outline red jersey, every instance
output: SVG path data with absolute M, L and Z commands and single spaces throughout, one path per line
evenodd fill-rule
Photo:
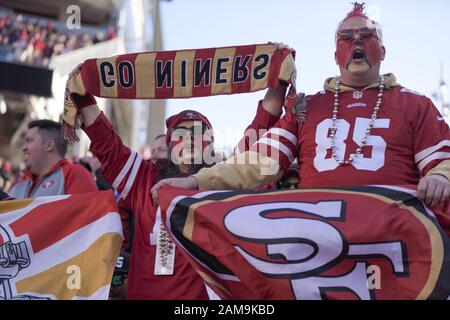
M 128 279 L 128 299 L 207 299 L 208 297 L 203 281 L 190 265 L 179 250 L 175 250 L 175 257 L 174 274 L 170 276 L 154 276 L 154 269 L 156 253 L 156 248 L 151 239 L 155 237 L 155 222 L 157 222 L 157 208 L 153 202 L 150 191 L 154 184 L 160 179 L 155 165 L 151 162 L 142 161 L 142 157 L 124 145 L 119 137 L 114 131 L 109 121 L 102 113 L 91 126 L 83 129 L 91 140 L 90 150 L 102 162 L 102 173 L 104 177 L 120 194 L 134 214 L 134 232 L 132 248 L 132 255 Z M 265 129 L 274 124 L 279 117 L 273 116 L 263 108 L 260 103 L 256 116 L 249 128 Z
M 441 161 L 450 159 L 450 132 L 448 126 L 429 98 L 400 86 L 396 86 L 384 90 L 381 107 L 361 155 L 348 165 L 340 166 L 332 156 L 330 131 L 334 101 L 334 92 L 324 91 L 306 97 L 307 110 L 305 123 L 300 128 L 294 115 L 290 113 L 285 116 L 253 147 L 259 150 L 263 147 L 269 151 L 267 155 L 279 162 L 285 171 L 296 157 L 299 163 L 300 187 L 307 188 L 348 185 L 387 184 L 392 185 L 417 184 L 420 178 Z M 370 122 L 379 91 L 375 88 L 362 91 L 353 91 L 341 92 L 339 96 L 339 107 L 337 116 L 336 151 L 339 160 L 348 160 L 351 154 L 355 154 L 363 139 Z
M 151 244 L 151 236 L 155 223 L 157 208 L 153 202 L 150 191 L 159 178 L 155 165 L 150 162 L 143 161 L 141 156 L 124 145 L 119 137 L 114 131 L 109 121 L 102 113 L 91 126 L 83 129 L 91 140 L 90 150 L 102 162 L 102 173 L 104 177 L 121 195 L 133 213 L 135 219 L 134 223 L 135 227 L 132 248 L 132 255 L 128 278 L 128 299 L 204 299 L 208 298 L 203 281 L 190 265 L 179 250 L 175 250 L 175 262 L 173 275 L 167 276 L 158 276 L 154 274 L 154 270 L 156 251 L 156 246 Z
M 268 131 L 268 129 L 273 127 L 280 118 L 281 114 L 276 116 L 265 110 L 263 106 L 263 100 L 260 100 L 258 104 L 257 111 L 254 118 L 252 122 L 246 129 L 244 133 L 244 137 L 238 142 L 233 151 L 234 155 L 248 151 L 251 145 L 253 145 L 256 141 L 258 139 Z

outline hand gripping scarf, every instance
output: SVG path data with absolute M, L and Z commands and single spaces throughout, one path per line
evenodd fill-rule
M 69 80 L 69 92 L 81 95 L 88 93 L 98 97 L 117 99 L 165 99 L 199 97 L 228 94 L 252 92 L 271 87 L 277 87 L 281 81 L 291 85 L 290 90 L 284 105 L 290 110 L 295 100 L 295 78 L 296 74 L 294 58 L 294 52 L 288 49 L 277 50 L 274 44 L 261 44 L 229 47 L 186 50 L 134 53 L 86 60 L 82 65 L 80 74 Z M 62 119 L 67 126 L 73 130 L 76 126 L 77 110 L 73 104 L 65 103 Z

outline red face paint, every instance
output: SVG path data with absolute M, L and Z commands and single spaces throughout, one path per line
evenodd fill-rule
M 372 66 L 378 63 L 382 60 L 383 52 L 381 44 L 377 37 L 373 36 L 373 37 L 362 39 L 361 38 L 349 40 L 340 40 L 338 39 L 336 51 L 336 56 L 338 64 L 342 67 L 347 69 L 348 65 L 354 60 L 354 54 L 355 50 L 364 52 L 364 58 L 361 60 L 365 60 L 370 66 Z
M 363 16 L 357 16 L 353 17 L 347 18 L 341 23 L 336 35 L 336 58 L 337 62 L 341 68 L 348 69 L 348 66 L 353 62 L 357 63 L 366 62 L 371 67 L 379 63 L 383 57 L 383 48 L 377 32 L 376 27 L 372 21 Z M 362 53 L 363 57 L 359 57 L 354 53 L 358 51 Z

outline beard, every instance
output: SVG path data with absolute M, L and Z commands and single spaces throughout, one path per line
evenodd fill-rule
M 206 142 L 202 144 L 202 150 L 208 149 L 206 160 L 205 159 L 200 151 L 192 144 L 189 151 L 185 151 L 181 144 L 169 144 L 168 153 L 168 159 L 157 159 L 154 163 L 158 175 L 156 178 L 157 181 L 168 178 L 177 178 L 186 177 L 195 174 L 203 168 L 207 168 L 213 166 L 216 162 L 215 154 L 212 142 Z M 178 156 L 179 157 L 177 161 L 172 160 L 172 157 Z M 182 166 L 184 170 L 180 170 Z
M 198 164 L 192 164 L 187 166 L 187 171 L 183 172 L 180 171 L 180 167 L 169 159 L 157 159 L 155 163 L 156 169 L 158 173 L 157 181 L 168 178 L 182 177 L 186 177 L 195 174 L 203 168 L 208 168 L 215 164 L 208 164 L 204 163 Z

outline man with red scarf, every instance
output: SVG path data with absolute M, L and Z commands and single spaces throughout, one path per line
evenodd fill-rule
M 237 155 L 226 164 L 219 164 L 201 171 L 193 176 L 181 179 L 171 179 L 160 181 L 152 190 L 153 196 L 157 201 L 157 190 L 165 184 L 190 189 L 252 189 L 276 178 L 286 171 L 294 160 L 298 159 L 300 180 L 299 187 L 304 188 L 376 184 L 403 185 L 417 185 L 418 197 L 433 208 L 450 197 L 450 130 L 429 98 L 399 85 L 393 74 L 380 75 L 380 66 L 387 53 L 382 40 L 381 26 L 363 13 L 364 4 L 355 3 L 352 11 L 339 23 L 335 35 L 336 45 L 335 60 L 340 70 L 340 76 L 327 79 L 322 92 L 307 96 L 299 95 L 296 105 L 246 153 Z M 251 156 L 259 161 L 253 164 L 238 165 Z
M 83 129 L 91 140 L 90 150 L 101 162 L 103 176 L 120 194 L 134 214 L 135 226 L 128 279 L 127 299 L 165 299 L 169 300 L 182 299 L 195 300 L 208 298 L 203 280 L 189 264 L 180 251 L 175 248 L 163 226 L 158 208 L 153 202 L 150 191 L 154 184 L 163 178 L 186 176 L 196 173 L 199 169 L 214 164 L 214 155 L 212 126 L 206 117 L 197 111 L 187 110 L 166 119 L 167 130 L 166 141 L 169 148 L 169 159 L 159 159 L 154 162 L 142 161 L 142 157 L 136 152 L 124 145 L 109 121 L 96 104 L 95 98 L 89 94 L 82 96 L 71 94 L 66 85 L 66 103 L 76 106 L 83 119 Z M 277 121 L 281 113 L 281 105 L 278 101 L 284 97 L 286 90 L 284 84 L 276 88 L 269 89 L 263 101 L 259 104 L 256 117 L 248 129 L 267 129 Z M 81 71 L 77 67 L 71 74 L 67 83 Z

